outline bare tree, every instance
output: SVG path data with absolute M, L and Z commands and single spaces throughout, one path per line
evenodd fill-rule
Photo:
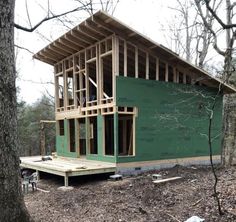
M 216 10 L 214 10 L 211 0 L 195 0 L 196 5 L 199 13 L 206 28 L 208 32 L 212 34 L 213 38 L 213 44 L 214 48 L 220 55 L 224 57 L 224 64 L 223 77 L 224 81 L 232 84 L 236 86 L 235 77 L 235 69 L 233 61 L 232 62 L 233 57 L 234 49 L 236 34 L 236 23 L 233 23 L 234 15 L 235 17 L 234 10 L 236 5 L 235 1 L 233 4 L 230 0 L 226 0 L 224 3 L 220 0 L 217 3 L 222 5 L 220 6 L 226 9 L 224 11 L 225 15 L 225 19 L 222 18 Z M 223 130 L 222 153 L 222 164 L 225 166 L 229 166 L 236 162 L 236 144 L 235 140 L 236 136 L 236 123 L 235 125 L 236 117 L 236 95 L 224 95 L 223 107 L 224 111 L 223 120 Z M 225 35 L 225 47 L 220 48 L 218 44 L 218 37 L 217 33 L 211 24 L 206 19 L 203 13 L 204 8 L 208 10 L 214 20 L 218 24 L 222 31 Z
M 225 8 L 226 21 L 224 22 L 218 15 L 217 10 L 214 10 L 214 5 L 215 1 L 207 0 L 195 0 L 196 5 L 203 22 L 206 29 L 213 37 L 213 46 L 216 51 L 220 55 L 224 57 L 224 68 L 222 77 L 223 81 L 229 83 L 231 78 L 235 73 L 234 64 L 232 60 L 233 54 L 233 48 L 236 35 L 236 29 L 235 31 L 236 24 L 232 23 L 234 15 L 233 10 L 236 4 L 234 2 L 232 5 L 230 0 L 226 0 L 224 7 L 221 0 L 218 1 L 218 5 Z M 236 158 L 235 152 L 236 148 L 235 140 L 236 132 L 236 127 L 235 123 L 236 117 L 236 103 L 235 101 L 236 97 L 233 93 L 233 95 L 225 95 L 223 102 L 223 130 L 222 153 L 222 164 L 225 166 L 230 166 Z M 215 180 L 214 187 L 214 195 L 217 202 L 218 210 L 219 214 L 222 215 L 223 211 L 221 207 L 221 203 L 219 197 L 219 192 L 217 192 L 217 186 L 218 178 L 212 161 L 211 128 L 211 118 L 214 113 L 214 103 L 211 110 L 212 115 L 210 116 L 209 127 L 209 144 L 211 161 L 211 165 Z M 211 23 L 206 18 L 203 13 L 203 10 L 207 10 L 212 17 L 212 20 L 216 21 L 221 30 L 225 33 L 225 48 L 220 48 L 218 44 L 218 35 Z M 218 95 L 222 90 L 221 84 L 218 91 Z M 234 80 L 232 83 L 236 85 Z
M 83 1 L 85 0 L 74 0 L 86 7 L 86 11 L 88 12 L 90 16 L 93 15 L 96 10 L 101 9 L 104 11 L 109 13 L 113 15 L 120 0 L 89 0 Z
M 14 59 L 14 10 L 15 0 L 7 0 L 5 1 L 0 1 L 0 6 L 1 10 L 0 17 L 0 27 L 1 31 L 0 36 L 0 113 L 1 111 L 0 120 L 0 129 L 1 127 L 0 136 L 0 166 L 0 209 L 1 213 L 0 216 L 0 221 L 30 221 L 30 217 L 26 209 L 23 199 L 21 189 L 19 169 L 19 160 L 17 152 L 18 145 L 16 127 L 17 129 L 16 108 L 15 66 Z
M 16 76 L 15 67 L 14 44 L 14 27 L 23 31 L 32 32 L 45 22 L 52 19 L 83 9 L 83 6 L 77 8 L 59 15 L 53 15 L 48 12 L 47 16 L 40 21 L 35 25 L 30 25 L 30 27 L 25 27 L 14 23 L 14 16 L 15 0 L 7 0 L 5 1 L 0 1 L 0 6 L 1 10 L 0 17 L 0 92 L 0 137 L 0 179 L 0 221 L 6 221 L 26 222 L 32 220 L 29 215 L 25 206 L 21 189 L 20 170 L 19 166 L 20 162 L 18 154 L 18 149 L 19 145 L 17 137 L 17 113 L 16 90 L 15 82 Z
M 202 68 L 205 66 L 205 61 L 208 54 L 209 47 L 211 43 L 212 38 L 212 34 L 208 32 L 202 21 L 200 16 L 196 8 L 193 0 L 176 0 L 176 7 L 170 7 L 170 9 L 174 11 L 174 16 L 171 20 L 167 22 L 167 24 L 170 34 L 166 36 L 167 42 L 170 42 L 169 47 L 177 53 L 188 61 L 192 62 Z M 207 8 L 204 14 L 205 18 L 209 23 L 209 24 L 213 25 L 213 21 L 212 17 Z M 213 8 L 216 10 L 219 6 L 216 2 L 216 0 L 214 0 Z

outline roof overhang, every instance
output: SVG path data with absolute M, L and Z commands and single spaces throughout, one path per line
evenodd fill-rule
M 204 70 L 190 63 L 178 56 L 177 54 L 160 44 L 159 44 L 128 26 L 123 23 L 115 18 L 102 11 L 99 11 L 69 31 L 65 34 L 54 41 L 34 55 L 33 57 L 46 63 L 53 65 L 64 59 L 69 56 L 94 44 L 113 34 L 117 34 L 124 39 L 131 42 L 136 45 L 141 47 L 147 49 L 153 53 L 159 55 L 167 61 L 169 61 L 173 64 L 177 64 L 183 67 L 187 70 L 190 70 L 200 75 L 201 80 L 207 85 L 215 87 L 222 86 L 224 93 L 235 93 L 236 89 L 230 85 L 226 84 L 221 80 L 214 77 Z

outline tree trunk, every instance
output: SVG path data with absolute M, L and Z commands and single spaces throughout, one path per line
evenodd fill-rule
M 21 189 L 20 178 L 18 150 L 17 131 L 16 95 L 15 78 L 14 48 L 14 10 L 15 0 L 4 0 L 0 2 L 0 221 L 8 222 L 26 222 L 31 220 L 25 206 Z
M 221 161 L 223 166 L 228 167 L 234 164 L 236 164 L 236 94 L 231 94 L 227 95 L 224 95 L 223 102 L 223 130 L 222 151 L 222 161 Z M 231 53 L 227 53 L 225 57 L 225 66 L 227 82 L 231 83 L 235 88 L 236 86 L 236 73 L 234 72 L 230 72 L 230 68 L 232 65 L 232 60 Z
M 236 94 L 232 94 L 230 95 L 226 95 L 224 96 L 223 105 L 224 109 L 223 120 L 224 126 L 223 124 L 223 129 L 224 135 L 222 145 L 222 164 L 227 167 L 233 164 L 236 164 Z
M 236 164 L 236 108 L 236 94 L 231 94 L 233 95 L 226 95 L 224 96 L 223 105 L 223 129 L 222 152 L 222 165 L 226 167 L 233 165 L 231 164 Z M 230 29 L 226 29 L 226 47 L 224 64 L 225 78 L 227 83 L 229 82 L 234 85 L 234 88 L 236 86 L 235 77 L 236 73 L 232 71 L 233 69 L 232 59 L 233 45 L 231 38 L 233 38 L 231 34 L 231 30 Z M 227 25 L 233 24 L 232 23 L 231 16 L 231 12 L 232 12 L 230 0 L 226 0 L 226 21 Z

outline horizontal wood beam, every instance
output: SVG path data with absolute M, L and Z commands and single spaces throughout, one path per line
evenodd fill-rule
M 59 60 L 63 58 L 63 55 L 57 52 L 55 52 L 49 48 L 47 50 L 43 50 L 42 53 L 46 55 L 48 54 L 49 55 L 54 56 L 52 57 L 56 58 L 56 60 Z
M 75 30 L 71 30 L 70 33 L 72 36 L 89 45 L 95 44 L 94 43 L 94 41 L 92 41 L 88 38 L 86 37 L 88 36 L 84 36 L 82 33 Z
M 51 49 L 51 50 L 64 56 L 65 57 L 71 55 L 69 53 L 60 48 L 59 48 L 53 44 L 51 44 L 50 46 L 49 44 L 49 49 Z
M 53 45 L 58 48 L 59 48 L 64 51 L 70 54 L 72 54 L 76 52 L 75 48 L 74 50 L 61 43 L 57 41 L 58 42 L 54 42 Z
M 78 27 L 80 27 L 80 31 L 81 30 L 92 38 L 96 40 L 97 41 L 101 41 L 104 37 L 104 35 L 102 35 L 99 33 L 94 31 L 94 29 L 88 28 L 90 27 L 83 25 L 85 24 L 82 24 Z
M 78 45 L 83 48 L 85 48 L 89 46 L 89 44 L 84 42 L 85 41 L 82 41 L 76 37 L 70 34 L 71 35 L 66 34 L 65 37 L 66 39 L 74 44 Z
M 60 40 L 59 38 L 59 42 L 62 42 L 60 43 L 65 44 L 69 47 L 73 49 L 77 49 L 75 50 L 79 51 L 84 48 L 80 47 L 82 46 L 78 46 L 78 44 L 76 44 L 70 41 L 65 38 L 61 38 Z
M 55 59 L 55 57 L 54 56 L 49 54 L 49 53 L 44 52 L 43 54 L 43 52 L 39 52 L 39 54 L 41 57 L 48 58 L 55 63 L 59 60 Z
M 106 37 L 112 34 L 112 33 L 109 32 L 96 25 L 96 24 L 91 21 L 85 21 L 85 26 L 89 28 L 95 32 L 103 36 L 104 37 Z

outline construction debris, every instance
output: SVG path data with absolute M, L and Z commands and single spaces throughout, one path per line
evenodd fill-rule
M 197 216 L 192 216 L 192 217 L 186 220 L 185 222 L 202 222 L 206 220 L 204 219 L 203 219 Z
M 173 178 L 160 179 L 153 181 L 153 183 L 158 184 L 172 181 L 178 180 L 182 178 L 183 177 L 171 177 Z
M 123 176 L 119 174 L 114 174 L 116 175 L 112 175 L 111 174 L 110 179 L 115 180 L 122 180 L 123 178 Z
M 53 159 L 49 156 L 43 156 L 42 159 L 42 161 L 46 161 L 51 160 Z
M 152 174 L 152 180 L 155 180 L 153 181 L 158 180 L 162 179 L 162 175 L 160 174 Z
M 38 187 L 37 186 L 37 190 L 45 193 L 49 193 L 50 191 L 42 189 Z
M 62 186 L 58 188 L 58 190 L 63 191 L 70 191 L 74 189 L 72 186 Z

